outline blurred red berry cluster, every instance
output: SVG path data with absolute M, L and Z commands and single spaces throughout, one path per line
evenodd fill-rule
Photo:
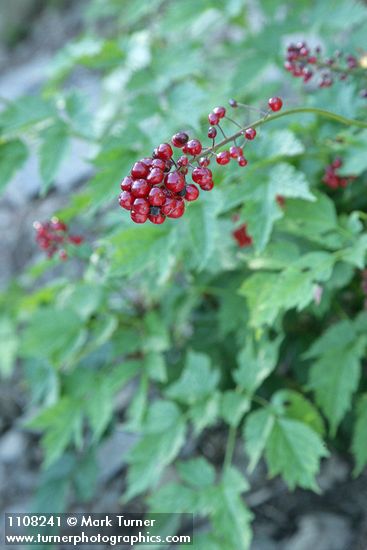
M 322 180 L 330 189 L 344 188 L 352 181 L 356 178 L 353 176 L 341 176 L 337 174 L 337 170 L 342 167 L 343 163 L 342 158 L 336 157 L 330 165 L 326 166 L 324 175 Z
M 54 217 L 50 220 L 43 222 L 35 221 L 33 225 L 36 231 L 36 241 L 39 247 L 46 252 L 47 256 L 50 258 L 54 256 L 54 254 L 58 252 L 60 259 L 65 260 L 68 258 L 66 248 L 68 244 L 79 245 L 84 241 L 82 236 L 70 234 L 67 225 L 56 217 Z

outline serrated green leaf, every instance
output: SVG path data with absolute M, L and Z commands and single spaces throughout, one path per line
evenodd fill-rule
M 37 95 L 20 97 L 8 106 L 5 110 L 0 113 L 0 126 L 2 135 L 14 134 L 14 133 L 33 125 L 43 120 L 56 116 L 56 111 L 52 104 Z
M 310 428 L 304 423 L 290 419 L 284 418 L 276 418 L 270 434 L 266 443 L 265 456 L 271 477 L 281 474 L 290 489 L 294 489 L 297 486 L 318 491 L 315 476 L 319 470 L 321 458 L 329 455 L 320 437 Z
M 335 435 L 337 429 L 346 412 L 350 408 L 352 397 L 358 386 L 361 370 L 360 360 L 364 352 L 367 340 L 365 336 L 356 338 L 353 344 L 344 348 L 335 349 L 331 348 L 317 359 L 312 365 L 309 374 L 309 380 L 308 387 L 315 392 L 316 401 L 330 422 L 331 435 Z
M 359 475 L 367 463 L 367 394 L 363 394 L 359 399 L 357 406 L 356 413 L 357 414 L 353 432 L 352 445 L 352 451 L 355 457 L 356 464 L 354 470 L 354 475 Z
M 247 392 L 251 394 L 256 390 L 273 370 L 276 366 L 278 358 L 278 354 L 279 346 L 281 342 L 281 338 L 271 341 L 265 338 L 255 344 L 254 340 L 248 339 L 245 346 L 238 356 L 238 360 L 239 368 L 234 371 L 233 377 L 237 384 Z
M 276 392 L 272 397 L 271 403 L 279 409 L 280 413 L 288 418 L 300 421 L 306 424 L 321 436 L 324 436 L 325 428 L 323 420 L 321 416 L 313 404 L 309 401 L 301 394 L 295 391 L 283 389 Z
M 204 354 L 191 351 L 187 357 L 186 365 L 179 379 L 168 387 L 166 394 L 170 397 L 186 403 L 192 404 L 210 395 L 215 389 L 219 380 L 219 372 L 211 368 L 210 358 Z
M 190 460 L 179 462 L 177 465 L 177 469 L 181 480 L 191 486 L 198 488 L 209 487 L 213 485 L 215 481 L 215 468 L 207 460 L 202 457 L 198 457 Z
M 13 140 L 0 143 L 0 192 L 4 188 L 18 170 L 22 167 L 28 156 L 28 151 L 24 143 L 18 139 Z
M 247 418 L 244 427 L 244 431 L 245 449 L 250 458 L 249 471 L 252 472 L 255 468 L 263 453 L 269 437 L 273 428 L 275 419 L 273 414 L 267 407 L 251 413 Z
M 89 420 L 93 433 L 93 440 L 98 441 L 108 425 L 112 417 L 114 407 L 113 394 L 108 379 L 102 379 L 98 378 L 85 403 L 85 413 Z

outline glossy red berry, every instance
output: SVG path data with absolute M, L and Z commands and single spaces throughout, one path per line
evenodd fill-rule
M 206 181 L 200 185 L 200 188 L 204 191 L 211 191 L 213 189 L 214 185 L 214 184 L 213 180 L 208 180 Z
M 164 173 L 161 169 L 157 168 L 152 168 L 148 176 L 147 177 L 147 182 L 150 184 L 154 185 L 158 184 L 162 182 L 164 178 Z
M 154 150 L 154 155 L 155 157 L 165 161 L 170 160 L 173 154 L 173 151 L 171 147 L 168 143 L 162 143 L 155 149 Z
M 184 189 L 185 185 L 185 179 L 183 175 L 179 172 L 177 171 L 173 171 L 175 172 L 171 172 L 166 176 L 165 181 L 165 185 L 167 189 L 175 193 L 178 193 Z
M 195 185 L 191 184 L 188 184 L 185 189 L 185 193 L 184 197 L 188 202 L 194 201 L 198 198 L 199 194 L 199 190 L 198 189 Z
M 144 157 L 146 158 L 143 158 L 139 161 L 149 167 L 151 167 L 153 163 L 153 158 L 149 157 Z
M 270 109 L 274 112 L 279 111 L 282 107 L 283 103 L 280 97 L 273 97 L 268 100 L 268 105 Z
M 131 174 L 132 178 L 137 179 L 144 178 L 148 175 L 149 171 L 149 167 L 145 164 L 139 161 L 135 163 L 131 171 Z
M 206 167 L 210 165 L 210 159 L 207 157 L 202 157 L 199 159 L 199 163 L 201 167 Z
M 147 199 L 143 198 L 136 198 L 133 203 L 132 206 L 132 211 L 138 214 L 147 215 L 149 214 L 150 210 L 150 204 Z
M 241 156 L 238 157 L 238 162 L 239 166 L 244 167 L 248 164 L 248 162 L 245 157 Z
M 199 184 L 200 185 L 201 185 L 211 180 L 212 180 L 212 174 L 211 170 L 205 167 L 198 167 L 193 170 L 192 174 L 192 178 L 194 182 Z
M 221 106 L 220 106 L 213 108 L 213 113 L 217 115 L 220 119 L 224 117 L 226 113 L 226 111 L 225 107 Z
M 124 191 L 129 191 L 131 190 L 131 186 L 134 180 L 133 179 L 131 176 L 126 176 L 122 181 L 120 185 L 121 189 Z
M 177 165 L 181 167 L 186 167 L 188 165 L 189 161 L 188 157 L 184 155 L 180 157 L 179 158 L 177 161 Z
M 238 157 L 243 155 L 243 151 L 241 147 L 237 146 L 231 146 L 229 150 L 231 158 L 238 158 Z
M 131 192 L 133 196 L 139 198 L 139 197 L 143 197 L 143 198 L 147 196 L 149 192 L 151 187 L 149 183 L 146 180 L 142 179 L 138 179 L 133 182 L 133 183 L 131 187 Z
M 173 145 L 178 148 L 182 148 L 187 142 L 189 139 L 189 137 L 187 133 L 183 132 L 179 132 L 174 135 L 171 140 Z
M 211 112 L 210 114 L 209 112 L 208 118 L 209 124 L 213 126 L 217 125 L 219 122 L 219 116 L 213 112 Z
M 130 192 L 128 191 L 122 191 L 120 195 L 119 196 L 119 203 L 121 207 L 127 210 L 129 210 L 131 209 L 134 198 Z
M 76 235 L 72 235 L 70 236 L 69 237 L 69 242 L 73 243 L 71 244 L 79 245 L 83 243 L 84 242 L 84 238 L 82 236 Z
M 343 163 L 341 158 L 340 157 L 336 157 L 332 163 L 332 165 L 331 163 L 332 168 L 337 169 L 341 167 Z
M 246 224 L 242 224 L 239 228 L 235 230 L 232 234 L 235 240 L 236 240 L 239 247 L 246 247 L 251 245 L 252 244 L 252 240 L 251 236 L 247 234 L 247 228 Z
M 130 215 L 133 222 L 141 224 L 146 222 L 148 218 L 148 214 L 141 214 L 137 212 L 133 211 L 132 210 Z
M 184 147 L 182 152 L 187 153 L 193 156 L 196 156 L 200 154 L 202 150 L 202 146 L 201 142 L 197 139 L 193 139 L 188 141 L 188 142 Z
M 154 168 L 158 168 L 163 171 L 165 170 L 166 166 L 166 165 L 165 161 L 159 158 L 154 158 L 152 162 L 152 169 Z
M 154 224 L 163 224 L 166 218 L 161 212 L 158 208 L 156 213 L 155 209 L 151 209 L 151 212 L 148 217 L 150 221 Z
M 256 136 L 256 130 L 254 128 L 250 127 L 245 130 L 245 138 L 249 140 L 253 140 Z
M 149 203 L 153 206 L 161 206 L 165 203 L 166 199 L 166 194 L 163 189 L 162 189 L 158 187 L 153 187 L 150 191 L 148 197 Z
M 230 154 L 228 150 L 227 150 L 219 152 L 216 156 L 216 162 L 220 165 L 225 165 L 229 163 L 230 161 Z
M 185 211 L 185 204 L 183 199 L 182 198 L 179 198 L 175 199 L 175 205 L 168 216 L 168 217 L 173 218 L 178 218 L 182 217 Z
M 217 129 L 213 127 L 209 127 L 207 135 L 208 135 L 208 138 L 213 139 L 217 136 Z

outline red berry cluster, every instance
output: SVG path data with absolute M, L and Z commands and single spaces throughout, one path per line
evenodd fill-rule
M 65 248 L 68 243 L 79 245 L 84 241 L 83 237 L 69 234 L 67 225 L 56 217 L 52 217 L 50 221 L 42 222 L 36 221 L 33 225 L 36 231 L 36 242 L 41 249 L 45 250 L 49 258 L 53 257 L 57 251 L 61 260 L 66 260 L 68 256 Z
M 354 178 L 355 180 L 354 176 L 346 176 L 344 177 L 337 174 L 337 170 L 341 167 L 343 163 L 341 158 L 337 157 L 330 165 L 326 166 L 324 175 L 322 180 L 330 189 L 345 188 Z
M 222 106 L 217 106 L 209 113 L 208 118 L 210 125 L 207 136 L 213 140 L 212 146 L 204 150 L 201 142 L 197 139 L 190 139 L 187 133 L 182 131 L 174 135 L 170 140 L 174 148 L 181 149 L 182 154 L 178 159 L 174 160 L 172 146 L 168 143 L 163 143 L 154 149 L 152 156 L 143 158 L 137 161 L 132 167 L 129 174 L 122 179 L 119 200 L 120 206 L 130 212 L 131 219 L 136 223 L 144 223 L 148 220 L 155 224 L 162 224 L 166 218 L 179 218 L 185 213 L 185 202 L 195 201 L 200 194 L 197 185 L 204 191 L 210 191 L 214 185 L 212 173 L 208 167 L 210 163 L 210 157 L 214 155 L 218 165 L 227 165 L 231 159 L 236 159 L 239 166 L 243 167 L 248 164 L 243 154 L 243 147 L 237 143 L 236 138 L 243 138 L 245 142 L 253 140 L 256 136 L 255 128 L 247 127 L 228 139 L 220 125 L 221 120 L 226 117 L 226 109 Z M 224 137 L 223 145 L 231 140 L 235 143 L 227 150 L 222 150 L 216 153 L 221 144 L 216 145 L 217 127 L 221 130 Z M 275 97 L 268 100 L 269 109 L 275 112 L 282 108 L 282 99 Z M 235 108 L 239 105 L 235 100 L 231 100 L 230 105 Z M 192 182 L 187 182 L 187 175 L 190 169 Z
M 284 65 L 285 69 L 290 72 L 293 76 L 302 78 L 305 83 L 314 77 L 318 77 L 318 86 L 321 88 L 331 87 L 336 79 L 345 80 L 350 72 L 359 67 L 358 59 L 353 55 L 348 54 L 346 55 L 339 51 L 335 52 L 335 56 L 326 58 L 321 57 L 321 47 L 312 48 L 303 41 L 296 44 L 292 43 L 287 47 L 286 58 Z M 367 98 L 367 90 L 361 90 L 360 95 Z

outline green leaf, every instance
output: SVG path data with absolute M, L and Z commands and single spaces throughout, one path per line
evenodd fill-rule
M 177 381 L 170 385 L 166 392 L 169 397 L 176 399 L 185 403 L 192 404 L 210 395 L 216 389 L 219 379 L 219 371 L 211 369 L 210 359 L 207 355 L 191 351 L 188 354 L 186 364 L 181 376 Z
M 146 421 L 144 425 L 144 429 L 145 433 L 154 433 L 159 434 L 170 428 L 174 428 L 175 424 L 180 421 L 181 414 L 180 410 L 176 404 L 167 400 L 157 400 L 149 407 Z
M 0 127 L 2 135 L 12 134 L 35 124 L 50 117 L 54 117 L 56 112 L 51 103 L 43 99 L 38 95 L 34 95 L 32 96 L 26 96 L 19 98 L 13 103 L 8 106 L 5 110 L 0 113 Z
M 60 120 L 56 120 L 52 125 L 42 132 L 42 142 L 39 150 L 40 172 L 43 182 L 43 192 L 45 193 L 53 182 L 61 164 L 66 154 L 69 143 L 69 134 L 67 125 Z
M 210 426 L 213 426 L 217 420 L 219 414 L 220 400 L 220 394 L 218 391 L 214 391 L 211 395 L 192 404 L 190 406 L 188 413 L 189 417 L 193 424 L 194 428 L 194 432 L 196 436 L 200 434 L 202 430 Z
M 262 455 L 273 428 L 275 420 L 274 416 L 268 408 L 264 408 L 251 413 L 247 418 L 244 427 L 245 449 L 250 458 L 249 469 L 250 473 L 254 470 Z
M 279 409 L 281 414 L 289 418 L 300 421 L 306 424 L 322 437 L 325 431 L 324 421 L 314 405 L 301 394 L 296 392 L 296 391 L 284 389 L 276 392 L 272 397 L 271 403 Z
M 222 394 L 221 407 L 221 415 L 224 420 L 231 426 L 237 426 L 241 420 L 244 414 L 250 409 L 251 405 L 250 399 L 242 394 L 232 390 L 228 390 Z
M 114 407 L 113 394 L 111 390 L 111 386 L 108 379 L 97 378 L 93 388 L 85 403 L 85 413 L 89 419 L 93 434 L 93 440 L 98 441 L 108 425 L 112 417 Z
M 275 368 L 277 363 L 278 357 L 279 346 L 281 342 L 281 337 L 273 341 L 263 338 L 255 344 L 253 340 L 249 338 L 244 347 L 238 356 L 238 360 L 239 368 L 234 371 L 233 377 L 237 384 L 241 386 L 244 390 L 250 394 L 256 390 Z
M 159 488 L 150 495 L 148 499 L 151 513 L 193 513 L 193 510 L 197 507 L 198 495 L 196 491 L 181 484 L 175 483 L 169 483 Z
M 266 443 L 265 455 L 271 477 L 281 474 L 290 489 L 293 489 L 297 486 L 318 491 L 315 476 L 319 470 L 320 459 L 329 455 L 320 437 L 310 428 L 301 422 L 286 418 L 276 418 L 269 437 Z
M 182 417 L 171 427 L 160 433 L 158 437 L 156 433 L 150 433 L 143 436 L 138 442 L 129 452 L 127 458 L 129 465 L 127 480 L 128 480 L 128 488 L 123 500 L 127 501 L 136 496 L 146 491 L 148 488 L 156 486 L 165 467 L 174 460 L 185 440 L 185 424 Z
M 202 457 L 198 457 L 184 462 L 179 462 L 177 465 L 179 475 L 183 482 L 194 487 L 200 488 L 205 487 L 209 487 L 213 485 L 216 477 L 214 468 L 207 460 Z
M 211 520 L 216 533 L 220 534 L 223 547 L 228 548 L 235 548 L 239 550 L 249 550 L 252 536 L 250 525 L 252 518 L 252 514 L 245 505 L 240 495 L 243 491 L 247 489 L 247 483 L 243 477 L 235 468 L 231 467 L 225 470 L 214 504 L 215 508 L 211 515 Z
M 360 396 L 357 406 L 357 415 L 354 427 L 352 442 L 352 450 L 355 457 L 356 463 L 354 470 L 354 475 L 359 475 L 362 471 L 367 462 L 367 395 L 366 393 Z
M 60 457 L 67 447 L 73 440 L 78 441 L 80 437 L 80 433 L 82 426 L 82 413 L 81 404 L 73 400 L 69 397 L 62 397 L 56 404 L 44 410 L 27 424 L 30 428 L 41 429 L 45 432 L 42 438 L 41 444 L 45 452 L 44 466 L 48 467 Z
M 153 380 L 160 382 L 167 382 L 167 373 L 165 361 L 163 355 L 160 353 L 155 352 L 151 352 L 146 354 L 144 360 L 144 367 L 147 372 L 149 377 Z
M 354 342 L 344 347 L 334 348 L 328 348 L 312 365 L 309 374 L 309 380 L 308 387 L 315 392 L 316 401 L 330 422 L 331 435 L 335 435 L 339 424 L 350 407 L 351 403 L 352 397 L 358 386 L 361 370 L 360 360 L 364 353 L 367 340 L 366 335 L 355 338 Z
M 43 357 L 48 358 L 56 364 L 68 359 L 76 348 L 80 346 L 83 334 L 81 330 L 81 322 L 79 317 L 72 309 L 56 309 L 50 306 L 37 310 L 32 316 L 22 335 L 21 342 L 21 353 L 27 357 Z
M 298 139 L 293 131 L 286 129 L 277 130 L 272 132 L 264 132 L 259 143 L 260 148 L 257 152 L 260 157 L 270 159 L 268 158 L 289 157 L 299 155 L 303 153 L 305 149 L 303 143 Z
M 280 195 L 287 198 L 300 198 L 310 201 L 314 201 L 315 197 L 309 190 L 309 185 L 304 174 L 296 170 L 292 165 L 285 163 L 278 163 L 272 170 L 268 180 L 264 182 L 259 181 L 255 191 L 253 193 L 253 200 L 246 201 L 242 212 L 242 216 L 248 227 L 248 233 L 252 236 L 257 251 L 263 251 L 270 238 L 274 222 L 283 216 L 283 211 L 276 202 L 276 196 Z
M 28 151 L 24 143 L 20 139 L 16 139 L 9 141 L 0 143 L 0 192 L 3 189 L 17 171 L 22 167 L 28 156 Z

